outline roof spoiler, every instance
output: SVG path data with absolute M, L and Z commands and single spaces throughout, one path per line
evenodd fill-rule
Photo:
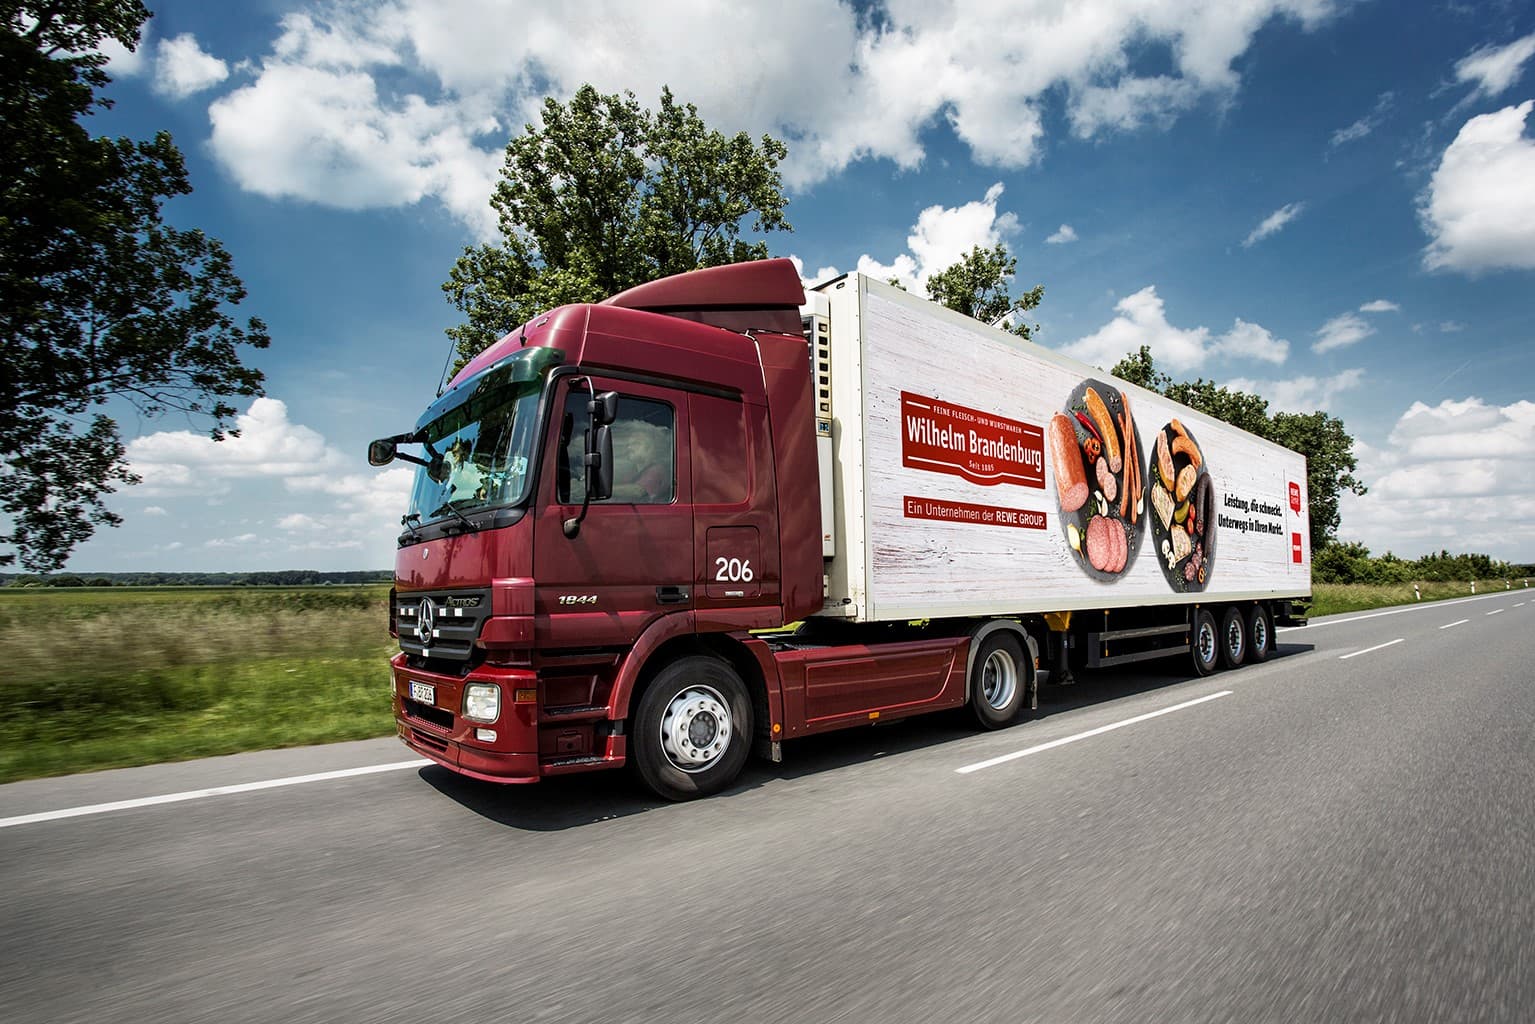
M 790 259 L 778 258 L 701 269 L 648 282 L 602 300 L 601 305 L 647 311 L 703 323 L 738 332 L 757 331 L 794 335 L 801 333 L 800 308 L 806 301 L 799 273 Z

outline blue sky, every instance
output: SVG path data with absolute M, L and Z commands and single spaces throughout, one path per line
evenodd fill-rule
M 1535 9 L 1528 3 L 1409 3 L 1285 0 L 843 4 L 820 0 L 751 5 L 690 2 L 534 4 L 483 0 L 163 2 L 136 53 L 114 55 L 113 111 L 96 116 L 97 131 L 138 136 L 169 128 L 187 156 L 195 194 L 170 205 L 170 218 L 223 239 L 251 293 L 242 309 L 268 320 L 274 343 L 254 360 L 268 375 L 268 396 L 246 410 L 243 438 L 214 446 L 195 423 L 120 416 L 142 484 L 112 499 L 127 522 L 83 545 L 69 566 L 77 571 L 389 567 L 408 483 L 405 469 L 370 470 L 365 442 L 408 426 L 435 393 L 455 315 L 439 289 L 458 251 L 493 234 L 487 203 L 505 143 L 548 93 L 564 99 L 584 81 L 654 104 L 664 83 L 723 131 L 771 132 L 791 145 L 785 173 L 794 232 L 771 237 L 774 253 L 798 258 L 808 281 L 855 267 L 920 283 L 974 245 L 1005 241 L 1020 261 L 1015 293 L 1042 282 L 1041 342 L 1105 367 L 1144 342 L 1165 370 L 1256 390 L 1279 408 L 1332 411 L 1355 435 L 1369 496 L 1345 500 L 1342 536 L 1408 557 L 1445 547 L 1535 562 L 1535 129 Z

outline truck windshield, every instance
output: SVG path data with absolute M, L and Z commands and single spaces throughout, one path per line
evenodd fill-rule
M 494 507 L 519 504 L 524 499 L 537 427 L 538 407 L 548 370 L 562 360 L 562 353 L 549 348 L 526 349 L 452 389 L 425 413 L 413 437 L 427 448 L 427 458 L 440 457 L 440 464 L 417 469 L 408 512 L 424 523 Z

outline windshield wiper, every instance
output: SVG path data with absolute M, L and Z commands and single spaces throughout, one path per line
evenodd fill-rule
M 462 523 L 469 532 L 478 532 L 478 527 L 449 501 L 429 514 L 429 518 L 434 519 L 446 512 L 450 513 Z

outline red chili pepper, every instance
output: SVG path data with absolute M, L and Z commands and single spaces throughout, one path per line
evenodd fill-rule
M 1101 454 L 1101 445 L 1097 438 L 1091 437 L 1083 442 L 1084 451 L 1090 461 L 1096 461 Z
M 1076 418 L 1092 437 L 1098 440 L 1101 446 L 1102 439 L 1098 431 L 1088 417 L 1083 412 L 1074 412 Z

